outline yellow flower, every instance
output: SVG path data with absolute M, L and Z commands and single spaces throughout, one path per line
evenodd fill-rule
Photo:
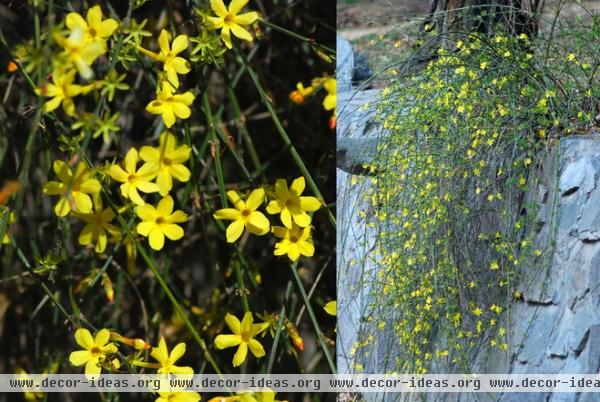
M 158 94 L 156 99 L 149 103 L 146 107 L 147 111 L 152 114 L 160 114 L 167 128 L 170 128 L 175 122 L 176 117 L 183 119 L 189 118 L 191 114 L 191 111 L 189 107 L 194 101 L 194 95 L 189 91 L 182 94 L 175 94 L 172 86 L 167 82 L 162 81 L 161 90 Z
M 108 241 L 108 234 L 110 235 L 112 241 L 117 241 L 121 239 L 121 235 L 120 231 L 117 227 L 110 223 L 114 218 L 114 213 L 109 207 L 103 210 L 101 198 L 96 196 L 97 199 L 95 203 L 95 212 L 88 214 L 75 214 L 86 222 L 86 224 L 82 230 L 78 238 L 79 244 L 86 246 L 95 242 L 95 252 L 100 253 L 104 252 Z
M 164 132 L 160 137 L 158 147 L 143 146 L 140 151 L 139 156 L 149 165 L 154 167 L 159 172 L 156 180 L 161 196 L 167 195 L 173 187 L 173 178 L 181 182 L 186 182 L 190 179 L 191 173 L 183 163 L 189 159 L 191 152 L 191 148 L 186 145 L 178 146 L 176 138 L 171 132 Z
M 288 189 L 286 180 L 282 179 L 277 180 L 275 186 L 276 199 L 270 202 L 267 207 L 268 214 L 275 214 L 279 213 L 283 224 L 287 229 L 292 229 L 292 221 L 301 227 L 309 226 L 311 222 L 311 217 L 304 211 L 312 212 L 318 210 L 321 205 L 318 199 L 314 197 L 302 196 L 301 195 L 305 187 L 305 179 L 301 176 L 293 181 L 289 189 Z
M 103 44 L 114 32 L 118 27 L 118 22 L 111 18 L 103 20 L 103 14 L 100 6 L 96 5 L 88 10 L 86 17 L 87 21 L 78 13 L 72 12 L 67 15 L 65 21 L 68 28 L 72 30 L 81 29 L 85 34 L 85 39 L 90 42 L 100 42 Z
M 98 180 L 91 178 L 88 169 L 84 163 L 80 162 L 73 173 L 70 168 L 64 161 L 56 160 L 53 164 L 53 170 L 61 182 L 51 181 L 45 184 L 43 190 L 44 194 L 49 195 L 61 195 L 54 209 L 55 214 L 60 217 L 68 215 L 71 210 L 82 213 L 92 213 L 92 201 L 89 194 L 99 194 L 101 186 Z
M 188 39 L 187 35 L 179 35 L 173 40 L 172 45 L 169 45 L 170 34 L 164 29 L 160 33 L 158 41 L 160 49 L 158 54 L 147 50 L 139 46 L 138 45 L 138 50 L 158 61 L 163 63 L 163 69 L 167 74 L 167 78 L 170 84 L 176 89 L 179 85 L 178 74 L 187 74 L 191 69 L 189 62 L 185 59 L 176 55 L 184 51 L 188 46 Z
M 63 110 L 67 115 L 72 116 L 75 114 L 75 108 L 73 98 L 83 92 L 84 88 L 81 86 L 73 83 L 77 71 L 73 70 L 64 73 L 57 70 L 52 73 L 52 83 L 48 83 L 39 88 L 35 89 L 36 94 L 46 97 L 50 97 L 53 98 L 44 104 L 44 111 L 49 112 L 53 112 L 62 102 Z
M 169 354 L 164 337 L 161 337 L 158 347 L 152 349 L 151 355 L 155 360 L 159 362 L 160 366 L 158 369 L 158 374 L 193 374 L 193 369 L 188 366 L 176 366 L 175 362 L 185 354 L 186 348 L 186 344 L 182 342 L 176 345 Z
M 87 80 L 93 77 L 93 71 L 91 65 L 97 57 L 105 53 L 106 49 L 104 42 L 90 42 L 85 39 L 85 32 L 81 27 L 75 26 L 72 30 L 68 38 L 65 38 L 60 35 L 55 35 L 55 40 L 64 50 L 60 55 L 66 58 L 67 63 L 75 66 L 81 77 Z
M 233 358 L 233 366 L 236 367 L 241 365 L 246 360 L 248 348 L 254 356 L 259 358 L 265 355 L 264 347 L 258 341 L 253 338 L 269 327 L 264 324 L 254 324 L 253 316 L 251 312 L 246 312 L 241 323 L 238 318 L 228 313 L 225 318 L 225 322 L 233 334 L 219 335 L 215 338 L 214 343 L 218 349 L 222 349 L 239 346 Z
M 199 394 L 195 392 L 158 392 L 159 396 L 155 402 L 197 402 L 201 400 L 201 398 Z
M 149 237 L 149 243 L 151 248 L 155 250 L 161 250 L 164 245 L 164 236 L 174 241 L 182 238 L 184 234 L 183 229 L 175 223 L 181 223 L 187 221 L 187 216 L 183 211 L 179 210 L 173 212 L 174 203 L 171 196 L 165 196 L 158 204 L 156 208 L 148 204 L 136 207 L 136 212 L 138 216 L 142 221 L 137 226 L 137 233 L 143 236 Z
M 270 223 L 263 213 L 255 210 L 263 203 L 265 197 L 265 193 L 264 189 L 260 188 L 252 191 L 245 202 L 241 198 L 237 191 L 228 191 L 227 196 L 235 208 L 226 208 L 218 210 L 213 215 L 215 219 L 222 220 L 229 220 L 234 221 L 227 227 L 226 234 L 227 242 L 232 243 L 236 241 L 241 235 L 246 227 L 250 233 L 257 235 L 263 235 L 269 232 Z
M 217 29 L 221 28 L 221 38 L 227 48 L 232 49 L 231 34 L 239 38 L 251 42 L 253 41 L 253 36 L 242 26 L 252 24 L 259 18 L 259 14 L 253 11 L 242 14 L 238 14 L 248 2 L 248 0 L 232 0 L 228 9 L 223 2 L 223 0 L 211 0 L 210 5 L 216 17 L 209 16 L 205 17 L 207 22 L 208 29 Z
M 81 366 L 85 364 L 85 373 L 88 378 L 92 376 L 100 374 L 101 370 L 101 363 L 105 360 L 107 355 L 112 354 L 117 352 L 117 347 L 114 343 L 109 343 L 110 333 L 108 329 L 101 329 L 94 338 L 86 328 L 79 328 L 75 333 L 75 341 L 85 350 L 72 351 L 69 357 L 69 361 L 75 366 Z
M 292 223 L 292 230 L 285 227 L 275 226 L 271 229 L 275 236 L 282 239 L 281 241 L 275 244 L 275 248 L 274 255 L 283 255 L 287 254 L 288 258 L 292 261 L 297 261 L 301 254 L 310 257 L 314 255 L 314 246 L 310 237 L 311 227 L 300 228 L 297 224 Z
M 125 156 L 124 170 L 121 166 L 115 164 L 111 165 L 109 171 L 109 175 L 115 180 L 121 183 L 120 190 L 123 197 L 128 198 L 137 205 L 144 205 L 145 203 L 139 194 L 138 189 L 143 192 L 147 193 L 158 192 L 158 184 L 150 182 L 155 178 L 158 173 L 157 167 L 145 163 L 140 169 L 135 170 L 138 160 L 138 153 L 135 148 L 131 148 Z
M 337 314 L 337 307 L 336 300 L 332 300 L 325 304 L 325 305 L 323 308 L 327 314 L 334 316 L 338 315 Z
M 333 110 L 335 116 L 336 112 L 336 104 L 337 100 L 336 93 L 336 78 L 328 78 L 323 85 L 327 93 L 327 94 L 322 103 L 324 109 L 328 111 Z

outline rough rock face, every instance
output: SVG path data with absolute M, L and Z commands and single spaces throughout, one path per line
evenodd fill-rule
M 556 243 L 549 261 L 549 266 L 532 267 L 521 281 L 523 301 L 514 304 L 512 331 L 515 348 L 512 352 L 509 371 L 516 374 L 533 373 L 598 373 L 600 365 L 600 139 L 597 135 L 564 138 L 555 151 L 555 165 L 548 170 L 546 189 L 541 189 L 541 207 L 537 218 L 540 226 L 540 241 L 546 238 Z M 526 399 L 531 402 L 586 401 L 597 400 L 595 394 L 529 394 Z M 524 394 L 505 394 L 498 399 L 503 402 L 524 400 Z
M 374 229 L 367 226 L 368 216 L 359 215 L 358 210 L 364 210 L 368 213 L 369 208 L 363 197 L 372 180 L 366 176 L 352 176 L 349 172 L 356 173 L 364 163 L 370 163 L 376 155 L 377 138 L 383 134 L 373 118 L 379 90 L 353 91 L 351 86 L 352 66 L 345 65 L 341 62 L 353 63 L 353 58 L 345 55 L 353 54 L 350 46 L 345 40 L 338 38 L 338 66 L 337 74 L 338 85 L 337 106 L 338 112 L 337 131 L 338 165 L 337 178 L 338 228 L 337 232 L 338 318 L 337 361 L 339 373 L 353 373 L 353 362 L 360 360 L 361 364 L 365 365 L 364 359 L 356 359 L 352 350 L 360 333 L 368 333 L 363 317 L 367 314 L 370 288 L 375 272 L 375 266 L 369 256 L 378 236 Z M 377 365 L 375 361 L 366 363 L 366 372 L 378 372 Z M 347 80 L 348 85 L 339 85 L 340 81 Z

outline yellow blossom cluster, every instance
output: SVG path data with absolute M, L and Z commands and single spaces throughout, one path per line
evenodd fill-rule
M 131 201 L 135 206 L 136 215 L 142 220 L 137 226 L 137 233 L 148 238 L 151 249 L 160 250 L 164 247 L 165 237 L 173 241 L 181 239 L 184 233 L 179 223 L 187 222 L 187 215 L 181 210 L 174 210 L 174 200 L 169 194 L 173 187 L 173 181 L 188 182 L 191 174 L 184 163 L 190 158 L 191 150 L 186 144 L 179 145 L 174 135 L 168 131 L 160 135 L 158 147 L 144 146 L 139 151 L 133 147 L 128 151 L 123 162 L 111 164 L 106 168 L 109 177 L 120 184 L 119 189 L 123 199 Z M 86 223 L 79 236 L 79 243 L 86 246 L 94 244 L 96 253 L 103 253 L 108 242 L 117 242 L 122 240 L 121 230 L 112 224 L 116 211 L 110 207 L 104 208 L 101 193 L 101 183 L 83 162 L 79 162 L 73 170 L 65 161 L 56 160 L 53 165 L 53 170 L 60 181 L 50 181 L 43 186 L 45 195 L 60 196 L 53 210 L 58 217 L 65 217 L 71 212 Z M 159 193 L 162 197 L 156 207 L 146 203 L 139 193 Z M 145 162 L 138 167 L 140 161 Z
M 274 255 L 287 255 L 290 260 L 295 261 L 302 255 L 310 257 L 314 255 L 314 247 L 311 237 L 311 216 L 306 212 L 313 212 L 319 209 L 321 204 L 317 198 L 309 196 L 302 196 L 305 186 L 305 179 L 301 176 L 293 181 L 289 189 L 285 179 L 278 179 L 275 184 L 273 197 L 266 207 L 266 211 L 270 214 L 278 214 L 284 226 L 271 226 L 269 221 L 263 213 L 257 210 L 265 202 L 266 194 L 264 188 L 254 189 L 244 201 L 236 190 L 227 191 L 227 196 L 234 207 L 221 209 L 214 213 L 214 218 L 218 220 L 229 220 L 233 222 L 228 225 L 226 232 L 227 241 L 231 243 L 235 242 L 245 230 L 252 234 L 260 236 L 272 232 L 280 241 L 276 243 Z
M 99 88 L 101 84 L 93 82 L 86 85 L 77 84 L 77 75 L 84 80 L 91 80 L 95 74 L 91 66 L 98 58 L 106 53 L 108 48 L 108 41 L 119 26 L 117 21 L 111 18 L 104 19 L 100 5 L 96 5 L 89 9 L 85 19 L 78 13 L 72 12 L 66 16 L 65 23 L 68 29 L 66 33 L 58 32 L 54 34 L 54 39 L 62 50 L 52 60 L 52 66 L 51 83 L 47 83 L 36 89 L 37 94 L 51 99 L 45 103 L 44 108 L 45 112 L 51 112 L 58 108 L 61 104 L 65 113 L 70 116 L 75 116 L 75 110 L 74 98 Z

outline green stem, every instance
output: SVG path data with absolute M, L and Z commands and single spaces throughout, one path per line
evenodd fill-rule
M 276 353 L 278 347 L 279 341 L 283 327 L 286 316 L 285 302 L 289 299 L 293 285 L 293 283 L 290 279 L 287 286 L 282 307 L 279 314 L 279 318 L 276 331 L 273 342 L 269 357 L 266 374 L 270 374 L 272 370 L 274 364 Z
M 308 44 L 312 47 L 316 49 L 324 50 L 328 52 L 332 55 L 335 55 L 336 51 L 330 47 L 317 43 L 314 39 L 305 37 L 297 33 L 277 25 L 262 19 L 259 21 L 264 25 L 268 27 L 286 35 L 292 38 L 299 40 Z
M 329 366 L 332 374 L 336 374 L 337 373 L 335 364 L 330 352 L 328 346 L 325 341 L 324 336 L 321 330 L 313 310 L 311 306 L 310 301 L 307 295 L 302 282 L 296 270 L 297 262 L 289 266 L 292 272 L 298 288 L 302 296 L 305 306 L 316 332 L 316 335 L 318 339 Z

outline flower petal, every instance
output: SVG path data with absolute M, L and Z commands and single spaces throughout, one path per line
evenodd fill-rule
M 248 2 L 250 0 L 232 0 L 229 6 L 229 13 L 233 15 L 235 15 L 239 13 L 245 6 Z
M 245 40 L 251 42 L 253 41 L 253 38 L 251 34 L 245 29 L 240 25 L 239 25 L 235 23 L 234 24 L 230 24 L 231 32 L 237 37 L 243 40 Z
M 90 179 L 83 181 L 80 185 L 79 190 L 84 193 L 93 194 L 97 194 L 99 193 L 101 189 L 101 185 L 99 181 L 95 179 Z
M 297 261 L 300 256 L 300 252 L 296 244 L 290 243 L 289 245 L 287 254 L 291 261 L 293 262 Z
M 264 200 L 265 196 L 265 192 L 263 188 L 259 188 L 252 191 L 246 201 L 246 208 L 253 211 L 260 207 L 260 206 Z
M 130 185 L 128 191 L 127 197 L 134 203 L 137 205 L 143 205 L 146 203 L 145 202 L 141 197 L 138 192 L 136 186 L 132 185 Z
M 253 355 L 258 358 L 262 357 L 265 355 L 265 351 L 262 345 L 258 341 L 254 339 L 249 339 L 248 344 L 249 348 Z
M 243 342 L 239 345 L 239 346 L 236 353 L 235 354 L 233 360 L 233 366 L 236 367 L 240 366 L 245 360 L 247 356 L 248 348 L 248 347 L 247 343 Z
M 69 200 L 65 197 L 61 197 L 55 206 L 54 211 L 57 216 L 62 217 L 68 215 L 71 210 L 71 208 Z
M 299 212 L 293 214 L 292 216 L 294 221 L 298 226 L 302 227 L 306 227 L 310 225 L 311 223 L 311 217 L 303 211 L 299 211 Z
M 308 257 L 312 257 L 314 254 L 315 249 L 313 244 L 312 241 L 299 241 L 297 244 L 300 253 Z
M 168 196 L 163 197 L 159 202 L 157 206 L 157 212 L 161 215 L 166 217 L 172 213 L 174 205 L 174 202 L 172 197 L 168 195 Z
M 139 222 L 136 228 L 137 233 L 143 236 L 148 236 L 151 231 L 153 230 L 156 225 L 155 222 L 148 221 Z
M 75 366 L 80 366 L 86 364 L 89 359 L 91 358 L 91 353 L 87 350 L 81 350 L 77 351 L 74 351 L 70 353 L 69 358 L 70 363 Z
M 215 29 L 222 28 L 224 24 L 224 18 L 220 17 L 216 17 L 208 16 L 206 18 L 205 16 L 205 21 L 208 28 L 209 29 Z
M 251 331 L 252 327 L 252 325 L 254 321 L 252 313 L 249 311 L 245 313 L 241 323 L 241 332 L 247 336 Z
M 157 148 L 149 146 L 143 146 L 140 151 L 139 155 L 142 160 L 146 162 L 153 162 L 157 164 L 159 163 L 160 156 L 160 152 Z
M 234 242 L 240 237 L 244 230 L 244 224 L 243 220 L 239 219 L 235 221 L 234 221 L 227 227 L 226 232 L 226 236 L 227 242 L 232 243 Z
M 292 217 L 290 212 L 288 208 L 284 208 L 281 212 L 281 213 L 280 217 L 282 222 L 286 228 L 291 229 L 292 227 Z
M 294 192 L 297 196 L 301 195 L 305 188 L 305 180 L 303 176 L 300 176 L 293 181 L 290 187 L 290 190 Z
M 174 363 L 184 355 L 186 350 L 186 344 L 182 342 L 176 345 L 171 352 L 170 357 L 171 364 L 172 363 Z
M 78 344 L 85 349 L 92 349 L 94 346 L 94 340 L 89 330 L 85 328 L 80 328 L 78 329 L 77 329 L 74 336 L 77 343 Z
M 241 334 L 241 324 L 238 318 L 235 316 L 229 313 L 227 313 L 225 317 L 225 322 L 229 328 L 234 334 L 239 335 Z
M 183 103 L 175 102 L 172 103 L 172 108 L 173 112 L 178 118 L 185 119 L 189 118 L 191 114 L 191 110 L 188 106 Z
M 127 153 L 125 157 L 125 168 L 126 172 L 130 174 L 135 172 L 136 170 L 136 166 L 138 159 L 138 154 L 136 149 L 132 147 Z
M 65 22 L 68 28 L 72 30 L 76 28 L 77 27 L 83 30 L 87 29 L 88 25 L 87 23 L 80 14 L 74 12 L 70 12 L 67 16 L 66 15 Z
M 166 237 L 174 241 L 181 239 L 184 235 L 184 230 L 179 226 L 175 224 L 163 224 L 162 226 L 161 224 L 161 229 Z
M 273 200 L 269 202 L 266 208 L 266 211 L 270 214 L 276 214 L 281 212 L 281 208 L 279 204 L 278 200 Z
M 230 29 L 228 25 L 223 25 L 223 27 L 221 31 L 221 38 L 227 48 L 230 49 L 232 48 Z
M 177 210 L 166 219 L 167 222 L 172 223 L 179 223 L 186 222 L 188 218 L 187 214 L 180 210 Z
M 149 181 L 138 181 L 136 184 L 137 188 L 141 191 L 145 193 L 149 193 L 158 192 L 159 190 L 158 185 Z
M 173 164 L 170 169 L 172 177 L 176 179 L 181 182 L 188 182 L 191 176 L 191 173 L 187 167 L 182 164 Z
M 161 229 L 157 227 L 156 227 L 150 232 L 149 237 L 149 243 L 151 248 L 158 251 L 162 249 L 164 245 L 164 235 Z
M 234 221 L 239 219 L 241 217 L 241 213 L 237 210 L 232 208 L 224 208 L 226 209 L 221 209 L 216 211 L 213 215 L 214 218 L 220 220 L 230 220 Z
M 72 193 L 73 199 L 75 203 L 76 209 L 77 212 L 86 213 L 92 213 L 92 202 L 90 196 L 84 193 L 78 191 Z
M 99 24 L 98 35 L 103 38 L 107 38 L 111 36 L 118 27 L 119 26 L 118 22 L 111 18 L 110 18 L 103 21 Z
M 250 232 L 257 235 L 263 235 L 269 232 L 270 226 L 269 220 L 262 213 L 257 211 L 253 211 L 250 215 L 248 219 L 248 223 L 247 227 Z
M 227 9 L 225 5 L 222 0 L 210 0 L 210 6 L 217 16 L 222 17 L 224 18 L 228 13 Z
M 172 188 L 172 177 L 169 171 L 167 170 L 162 170 L 157 177 L 156 182 L 158 186 L 160 195 L 165 196 L 169 193 Z
M 80 234 L 78 238 L 79 245 L 80 244 L 85 246 L 92 243 L 94 235 L 94 225 L 90 224 L 86 224 L 88 225 L 85 225 Z
M 170 36 L 167 30 L 162 29 L 158 39 L 160 50 L 165 53 L 169 53 L 170 52 L 169 39 Z
M 174 40 L 172 43 L 171 52 L 174 56 L 175 55 L 185 50 L 188 46 L 188 39 L 187 35 L 178 35 Z
M 128 173 L 124 170 L 118 165 L 114 164 L 110 166 L 109 173 L 110 177 L 117 181 L 122 182 L 126 182 L 128 178 Z
M 303 210 L 311 212 L 318 210 L 321 206 L 321 204 L 317 198 L 313 197 L 306 196 L 304 197 L 300 197 L 300 205 Z
M 95 377 L 101 373 L 101 367 L 99 363 L 99 358 L 97 357 L 93 357 L 93 356 L 87 361 L 86 365 L 85 370 L 86 377 L 90 378 L 91 377 Z
M 272 232 L 276 237 L 284 239 L 288 233 L 288 229 L 284 227 L 278 226 L 273 226 L 271 229 Z
M 109 340 L 110 336 L 110 333 L 108 329 L 104 328 L 105 329 L 102 329 L 96 334 L 95 339 L 95 344 L 98 346 L 103 346 L 107 344 Z
M 241 25 L 249 25 L 253 23 L 257 20 L 259 19 L 259 15 L 257 12 L 251 11 L 253 12 L 249 12 L 242 14 L 236 15 L 234 18 L 234 22 Z
M 242 342 L 242 338 L 238 335 L 232 334 L 223 334 L 217 336 L 214 341 L 215 345 L 218 349 L 223 349 L 231 347 L 234 347 L 238 345 Z
M 162 337 L 159 341 L 158 347 L 154 347 L 151 352 L 151 356 L 156 360 L 162 364 L 164 362 L 169 359 L 169 355 L 168 351 L 164 337 Z
M 164 123 L 167 128 L 169 128 L 173 126 L 176 120 L 172 107 L 168 107 L 170 108 L 165 108 L 162 114 L 162 118 Z
M 136 213 L 139 218 L 145 221 L 155 221 L 155 220 L 158 215 L 156 209 L 152 206 L 148 204 L 146 204 L 142 206 L 138 206 L 136 209 Z

